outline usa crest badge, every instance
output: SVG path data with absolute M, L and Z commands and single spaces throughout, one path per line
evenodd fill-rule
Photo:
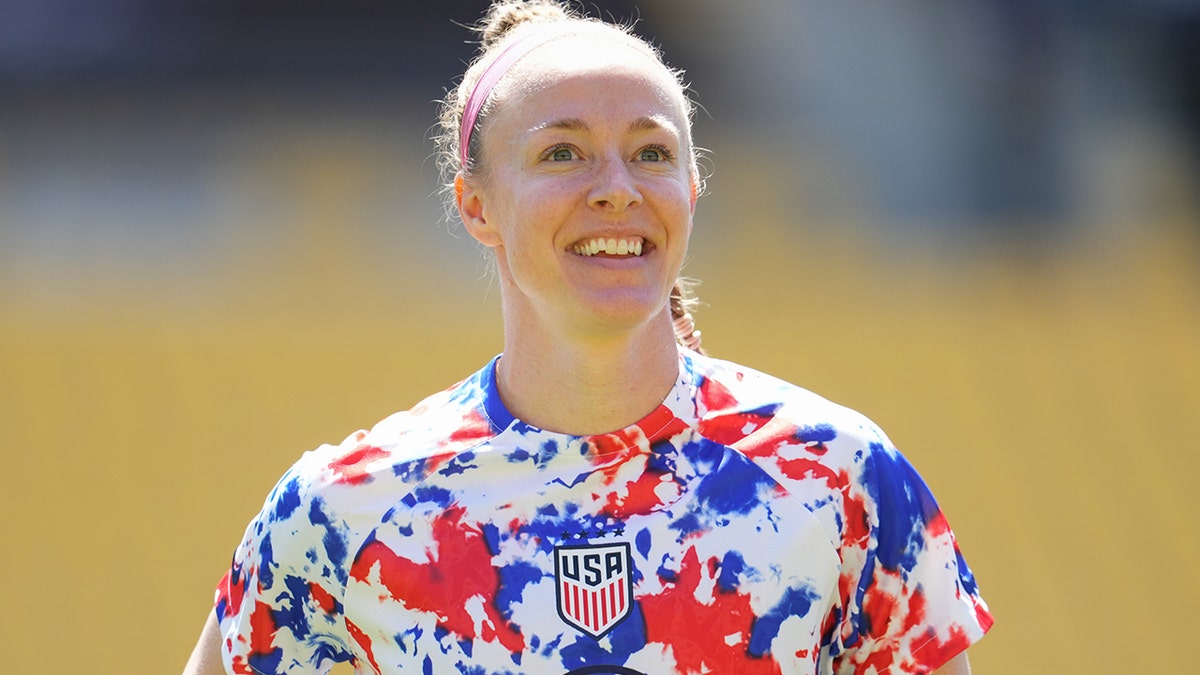
M 611 543 L 600 545 L 561 546 L 555 548 L 555 576 L 558 613 L 564 622 L 595 638 L 602 637 L 630 615 L 632 603 L 632 582 L 630 545 L 626 543 Z

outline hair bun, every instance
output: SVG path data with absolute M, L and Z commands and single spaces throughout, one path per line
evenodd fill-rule
M 501 40 L 516 27 L 525 23 L 559 21 L 571 18 L 573 14 L 562 4 L 553 0 L 498 0 L 489 9 L 477 28 L 480 34 L 482 48 L 485 52 Z

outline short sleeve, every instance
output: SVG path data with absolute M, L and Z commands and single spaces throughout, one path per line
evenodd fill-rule
M 868 529 L 865 554 L 852 557 L 861 563 L 856 587 L 848 587 L 842 649 L 833 661 L 833 672 L 843 675 L 869 675 L 873 673 L 930 673 L 981 638 L 994 622 L 945 518 L 925 482 L 907 460 L 888 443 L 871 443 L 864 457 L 857 489 Z
M 344 526 L 313 485 L 312 453 L 307 453 L 274 487 L 258 515 L 252 520 L 234 554 L 231 566 L 217 588 L 215 608 L 224 640 L 222 654 L 227 670 L 238 675 L 271 675 L 285 673 L 326 673 L 337 662 L 352 660 L 343 614 L 343 598 L 346 581 L 346 541 Z

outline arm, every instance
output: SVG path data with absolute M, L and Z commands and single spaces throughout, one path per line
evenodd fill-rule
M 970 675 L 970 668 L 966 652 L 961 652 L 951 660 L 935 671 L 932 675 Z
M 221 636 L 215 613 L 210 611 L 205 625 L 198 641 L 187 663 L 184 668 L 183 675 L 225 675 L 221 657 Z

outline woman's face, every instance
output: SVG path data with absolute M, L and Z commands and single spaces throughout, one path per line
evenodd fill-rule
M 566 37 L 544 45 L 527 55 L 497 88 L 495 104 L 481 131 L 482 169 L 465 183 L 460 210 L 471 234 L 495 251 L 507 314 L 521 322 L 533 321 L 562 330 L 596 336 L 637 327 L 664 311 L 670 290 L 681 268 L 691 227 L 695 196 L 687 116 L 681 91 L 667 69 L 637 50 L 614 39 Z

